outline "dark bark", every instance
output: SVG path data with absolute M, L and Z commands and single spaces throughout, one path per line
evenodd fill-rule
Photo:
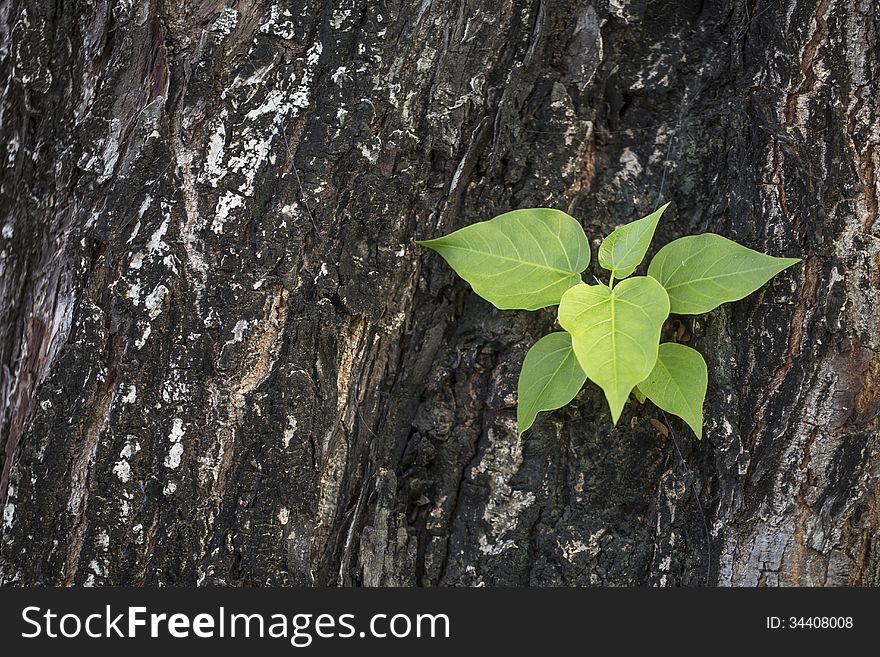
M 0 581 L 8 584 L 687 585 L 880 584 L 880 392 L 878 162 L 880 155 L 878 6 L 871 0 L 650 1 L 518 0 L 143 2 L 4 0 L 0 14 L 0 134 L 5 145 L 0 250 L 0 497 L 3 501 Z M 554 312 L 499 312 L 473 294 L 438 257 L 412 243 L 513 208 L 548 205 L 571 212 L 594 240 L 663 201 L 673 201 L 658 232 L 659 245 L 687 233 L 714 231 L 771 254 L 805 257 L 758 294 L 682 324 L 710 366 L 705 438 L 698 444 L 683 424 L 648 405 L 631 404 L 615 429 L 599 390 L 590 384 L 568 408 L 542 416 L 517 451 L 514 430 L 516 374 L 526 349 L 554 325 Z

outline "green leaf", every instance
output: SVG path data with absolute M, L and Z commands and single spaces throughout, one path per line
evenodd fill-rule
M 519 436 L 531 427 L 540 411 L 554 410 L 563 406 L 572 400 L 585 383 L 586 376 L 578 363 L 573 351 L 570 334 L 564 332 L 555 332 L 542 337 L 527 353 L 519 376 L 517 418 Z
M 656 361 L 661 327 L 669 311 L 669 300 L 662 286 L 651 277 L 634 277 L 622 281 L 612 289 L 607 286 L 579 284 L 564 293 L 559 308 L 559 323 L 571 334 L 574 351 L 581 366 L 589 378 L 602 388 L 610 406 L 612 419 L 616 423 L 632 389 L 649 375 Z
M 614 278 L 623 279 L 631 275 L 644 258 L 654 234 L 657 225 L 662 214 L 669 204 L 667 203 L 654 212 L 642 218 L 617 228 L 604 239 L 600 247 L 598 255 L 599 263 L 604 269 L 612 271 Z
M 633 388 L 632 393 L 637 400 L 640 404 L 644 404 L 647 398 L 640 390 L 638 386 Z
M 558 304 L 563 293 L 581 280 L 580 273 L 589 265 L 590 249 L 585 233 L 577 220 L 558 210 L 538 208 L 512 211 L 486 221 L 467 226 L 446 236 L 417 243 L 437 251 L 458 274 L 471 285 L 474 291 L 500 309 L 520 309 L 533 310 Z
M 675 343 L 664 343 L 659 346 L 657 361 L 650 375 L 643 381 L 638 384 L 639 389 L 658 407 L 683 419 L 693 430 L 699 439 L 702 434 L 702 408 L 708 384 L 707 366 L 700 353 L 686 346 Z
M 647 272 L 662 284 L 669 295 L 672 313 L 683 314 L 700 314 L 710 311 L 722 303 L 739 300 L 758 289 L 779 272 L 799 262 L 800 258 L 778 258 L 755 251 L 716 234 L 708 233 L 678 239 L 663 247 L 653 259 Z

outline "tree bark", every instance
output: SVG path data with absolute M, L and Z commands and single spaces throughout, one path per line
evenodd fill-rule
M 0 9 L 0 135 L 5 146 L 0 247 L 0 498 L 3 507 L 0 582 L 15 585 L 870 585 L 880 583 L 880 238 L 878 218 L 880 47 L 877 3 L 870 0 L 499 0 L 92 1 L 4 0 Z M 438 257 L 412 243 L 515 208 L 548 205 L 580 218 L 594 246 L 615 226 L 643 215 L 670 199 L 655 242 L 660 245 L 684 234 L 713 231 L 770 254 L 805 258 L 752 297 L 672 326 L 706 357 L 710 376 L 703 441 L 650 404 L 631 403 L 614 428 L 600 391 L 590 383 L 569 407 L 542 416 L 517 450 L 515 432 L 516 380 L 524 352 L 555 325 L 555 311 L 499 312 L 471 292 Z

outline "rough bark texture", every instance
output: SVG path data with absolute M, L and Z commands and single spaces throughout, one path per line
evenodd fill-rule
M 4 145 L 0 250 L 0 498 L 3 506 L 0 581 L 8 584 L 449 585 L 827 585 L 880 583 L 880 248 L 878 210 L 880 152 L 878 4 L 872 0 L 488 0 L 93 1 L 4 0 L 0 6 L 0 136 Z M 526 348 L 554 326 L 554 311 L 500 313 L 470 292 L 438 257 L 412 243 L 513 208 L 550 205 L 575 215 L 593 239 L 655 208 L 661 200 L 672 200 L 656 242 L 709 229 L 773 254 L 805 257 L 757 295 L 681 325 L 710 365 L 704 441 L 650 405 L 631 404 L 615 429 L 599 391 L 590 384 L 568 408 L 541 417 L 518 451 L 514 431 L 516 378 Z

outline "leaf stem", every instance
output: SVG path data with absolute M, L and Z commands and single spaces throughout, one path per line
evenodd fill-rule
M 610 275 L 609 283 L 608 286 L 609 288 L 613 288 L 614 282 L 614 276 L 613 271 Z

